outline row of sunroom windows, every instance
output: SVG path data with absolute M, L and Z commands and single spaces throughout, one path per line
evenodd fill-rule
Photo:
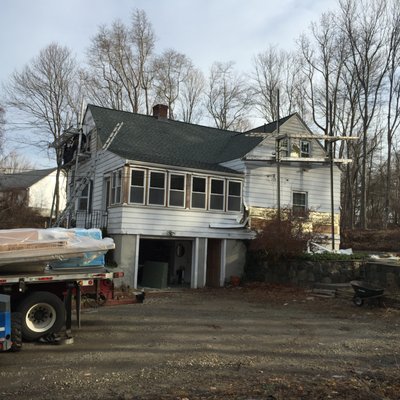
M 242 182 L 237 180 L 191 175 L 153 170 L 135 169 L 131 169 L 130 174 L 130 182 L 128 203 L 140 205 L 163 206 L 206 210 L 231 211 L 240 211 L 242 204 Z M 120 204 L 122 200 L 122 170 L 113 172 L 111 182 L 111 193 L 109 205 Z

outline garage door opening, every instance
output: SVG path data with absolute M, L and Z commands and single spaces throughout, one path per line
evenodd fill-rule
M 164 288 L 167 287 L 186 286 L 190 288 L 192 267 L 192 242 L 188 240 L 143 239 L 141 238 L 139 248 L 139 258 L 138 281 L 138 285 L 144 287 Z

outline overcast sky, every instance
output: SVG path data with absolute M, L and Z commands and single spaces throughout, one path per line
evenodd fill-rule
M 251 68 L 251 62 L 254 55 L 267 49 L 270 44 L 286 49 L 294 48 L 296 38 L 307 29 L 312 21 L 316 21 L 323 12 L 337 9 L 337 0 L 67 0 L 0 0 L 0 47 L 1 51 L 0 74 L 0 82 L 5 82 L 14 70 L 19 70 L 52 41 L 70 48 L 79 60 L 84 61 L 85 51 L 100 25 L 109 24 L 117 19 L 128 23 L 133 9 L 143 9 L 151 22 L 157 37 L 156 50 L 158 54 L 169 47 L 187 55 L 206 74 L 213 61 L 235 61 L 239 70 L 246 71 Z

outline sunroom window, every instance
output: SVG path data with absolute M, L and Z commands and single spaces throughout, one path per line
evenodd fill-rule
M 240 211 L 241 209 L 242 197 L 242 186 L 241 182 L 235 181 L 229 181 L 228 184 L 228 188 L 227 209 L 229 211 Z
M 129 202 L 132 203 L 140 204 L 144 204 L 145 198 L 144 200 L 145 186 L 145 172 L 144 170 L 140 170 L 133 169 L 131 172 L 130 196 Z
M 153 205 L 165 205 L 165 176 L 166 176 L 164 172 L 160 172 L 150 171 L 149 194 L 148 200 L 148 204 Z
M 169 206 L 178 207 L 185 207 L 185 176 L 180 174 L 170 174 L 169 191 Z
M 201 209 L 205 209 L 206 207 L 206 178 L 200 177 L 193 177 L 192 180 L 192 186 L 191 207 L 194 208 Z
M 213 210 L 224 210 L 224 180 L 218 179 L 211 179 L 210 190 L 210 209 Z

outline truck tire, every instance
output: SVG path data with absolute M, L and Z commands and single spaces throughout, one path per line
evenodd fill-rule
M 15 352 L 20 351 L 22 347 L 22 317 L 21 313 L 13 312 L 11 315 L 11 340 L 12 342 L 10 351 Z
M 62 328 L 65 322 L 65 316 L 66 312 L 63 302 L 55 294 L 48 292 L 36 292 L 32 293 L 22 300 L 17 309 L 22 315 L 22 338 L 28 341 L 34 341 L 45 335 L 59 332 Z

